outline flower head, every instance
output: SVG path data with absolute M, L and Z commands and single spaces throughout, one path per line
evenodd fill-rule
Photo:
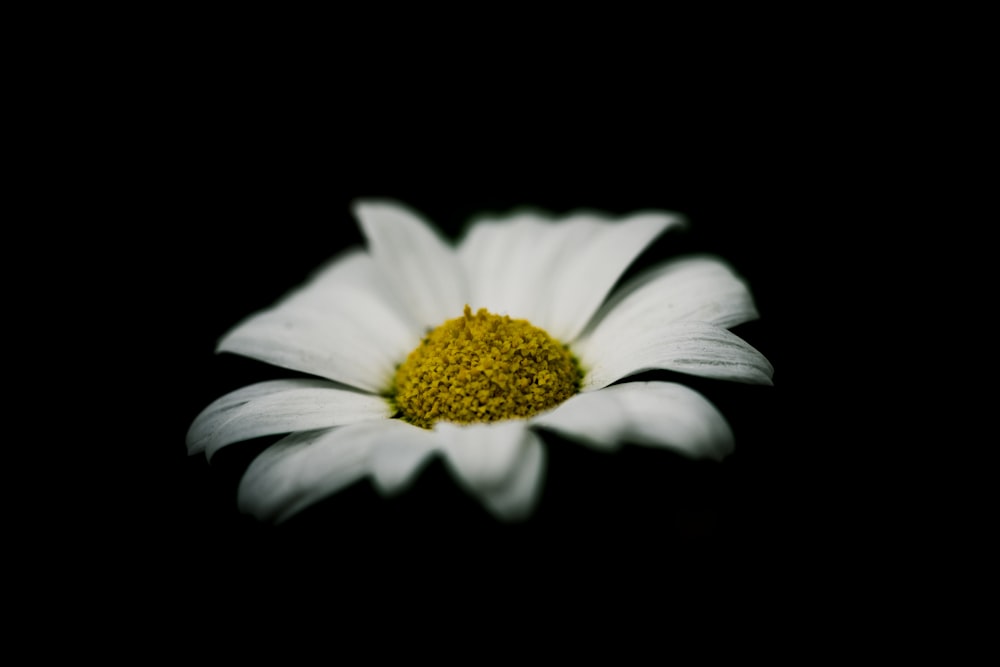
M 692 457 L 724 458 L 733 448 L 733 436 L 725 419 L 704 396 L 677 382 L 619 382 L 642 371 L 659 369 L 749 383 L 770 384 L 773 368 L 759 352 L 727 329 L 758 317 L 749 289 L 724 261 L 710 256 L 684 257 L 659 265 L 610 292 L 625 270 L 659 234 L 682 223 L 681 217 L 658 211 L 641 212 L 616 220 L 594 213 L 577 213 L 558 220 L 534 212 L 475 222 L 455 246 L 444 240 L 416 213 L 393 201 L 362 201 L 353 207 L 369 245 L 338 257 L 278 303 L 245 319 L 222 337 L 216 350 L 243 355 L 315 377 L 267 381 L 241 388 L 214 401 L 195 418 L 187 437 L 189 453 L 211 456 L 229 444 L 268 435 L 285 435 L 251 462 L 239 485 L 240 508 L 264 520 L 282 521 L 319 500 L 367 476 L 384 495 L 404 490 L 430 458 L 441 455 L 459 483 L 498 517 L 511 520 L 528 516 L 536 505 L 544 476 L 545 451 L 538 429 L 550 429 L 594 448 L 609 449 L 628 443 L 669 448 Z

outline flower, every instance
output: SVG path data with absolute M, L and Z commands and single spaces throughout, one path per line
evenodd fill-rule
M 316 377 L 264 381 L 215 399 L 194 419 L 187 436 L 188 453 L 212 455 L 229 444 L 269 435 L 285 435 L 252 461 L 240 481 L 237 500 L 242 511 L 276 523 L 367 476 L 385 496 L 405 489 L 431 457 L 441 455 L 458 482 L 500 519 L 527 518 L 537 504 L 544 476 L 545 450 L 538 429 L 548 429 L 597 449 L 610 450 L 627 443 L 668 448 L 692 457 L 724 458 L 733 449 L 733 435 L 724 417 L 704 396 L 675 381 L 617 382 L 643 371 L 658 369 L 748 383 L 771 384 L 772 367 L 762 354 L 728 329 L 758 316 L 749 288 L 721 258 L 701 255 L 678 258 L 649 269 L 610 294 L 622 274 L 658 235 L 683 223 L 682 217 L 659 211 L 640 211 L 616 221 L 595 212 L 578 212 L 557 220 L 537 212 L 518 212 L 502 218 L 477 220 L 454 246 L 445 241 L 414 211 L 390 201 L 359 201 L 352 207 L 369 245 L 337 257 L 274 306 L 248 317 L 221 338 L 216 351 L 242 355 Z

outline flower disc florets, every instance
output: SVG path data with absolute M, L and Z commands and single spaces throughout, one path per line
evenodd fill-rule
M 554 407 L 577 392 L 581 377 L 578 365 L 568 350 L 545 332 L 525 320 L 496 315 L 481 309 L 474 315 L 466 304 L 463 316 L 447 321 L 429 333 L 398 369 L 395 378 L 395 403 L 403 419 L 428 429 L 437 421 L 468 423 L 527 417 Z

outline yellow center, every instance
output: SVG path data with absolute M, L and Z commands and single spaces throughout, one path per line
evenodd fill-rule
M 437 421 L 468 423 L 527 417 L 556 406 L 578 391 L 581 374 L 576 362 L 567 349 L 542 330 L 523 320 L 492 314 L 481 308 L 474 316 L 467 304 L 463 316 L 447 321 L 429 333 L 396 371 L 394 400 L 402 418 L 418 426 L 429 428 Z

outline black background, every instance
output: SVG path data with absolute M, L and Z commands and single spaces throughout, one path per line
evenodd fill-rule
M 681 118 L 611 104 L 577 115 L 572 108 L 549 113 L 509 102 L 481 115 L 471 99 L 445 116 L 410 113 L 406 105 L 350 99 L 316 108 L 301 100 L 288 110 L 212 94 L 212 104 L 189 100 L 164 114 L 155 140 L 138 143 L 136 170 L 127 180 L 143 232 L 127 257 L 127 274 L 112 274 L 122 296 L 131 281 L 142 291 L 120 340 L 126 358 L 119 396 L 124 447 L 93 523 L 176 572 L 225 578 L 328 568 L 366 582 L 382 578 L 442 582 L 457 568 L 564 575 L 581 568 L 660 581 L 663 572 L 705 572 L 732 582 L 754 576 L 746 556 L 768 554 L 771 562 L 798 561 L 827 547 L 839 520 L 826 493 L 831 424 L 815 415 L 825 391 L 816 363 L 826 276 L 817 261 L 830 241 L 834 201 L 810 151 L 827 150 L 828 142 L 766 114 L 738 113 L 724 105 Z M 684 213 L 690 228 L 665 234 L 634 264 L 634 269 L 687 252 L 719 253 L 749 281 L 762 317 L 735 330 L 774 363 L 774 387 L 759 387 L 660 373 L 647 377 L 683 382 L 700 390 L 723 411 L 735 431 L 736 452 L 723 463 L 694 462 L 661 450 L 626 446 L 615 454 L 599 453 L 545 433 L 549 461 L 543 495 L 531 520 L 503 525 L 457 487 L 440 461 L 426 467 L 410 490 L 387 501 L 364 480 L 275 528 L 241 515 L 234 504 L 239 476 L 252 457 L 275 438 L 229 447 L 212 462 L 185 454 L 184 434 L 197 413 L 217 396 L 252 382 L 291 374 L 213 350 L 218 337 L 249 313 L 269 305 L 340 249 L 363 242 L 349 205 L 365 196 L 397 199 L 418 211 L 453 239 L 472 215 L 530 205 L 560 214 L 585 207 L 619 215 L 651 207 Z

